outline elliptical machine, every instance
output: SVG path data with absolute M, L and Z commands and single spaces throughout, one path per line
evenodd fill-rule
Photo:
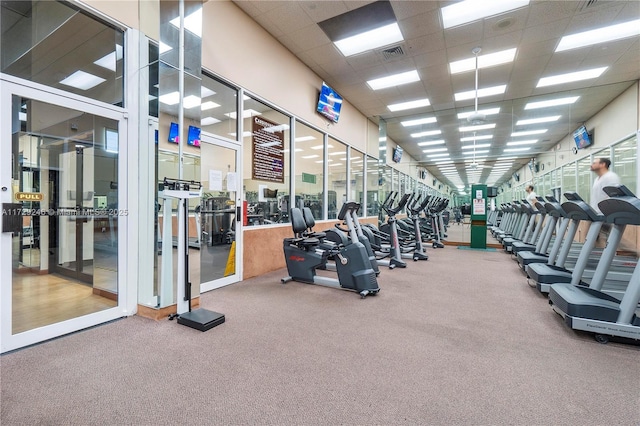
M 283 246 L 285 258 L 289 275 L 281 280 L 283 284 L 293 281 L 324 286 L 358 292 L 363 299 L 370 294 L 376 295 L 380 290 L 365 247 L 361 242 L 357 241 L 345 246 L 339 245 L 332 249 L 320 248 L 320 239 L 311 237 L 304 237 L 303 233 L 308 229 L 302 211 L 293 207 L 290 211 L 290 218 L 295 237 L 284 239 Z M 316 269 L 325 264 L 329 256 L 333 256 L 336 260 L 338 279 L 320 276 L 316 276 Z M 355 208 L 355 203 L 344 203 L 337 218 L 346 221 L 349 227 L 353 226 L 350 212 Z

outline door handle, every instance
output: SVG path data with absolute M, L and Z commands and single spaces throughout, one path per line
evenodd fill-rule
M 236 207 L 236 220 L 237 222 L 241 221 L 241 207 Z

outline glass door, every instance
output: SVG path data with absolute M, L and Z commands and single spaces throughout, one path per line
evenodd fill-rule
M 200 258 L 201 292 L 209 291 L 241 280 L 242 226 L 244 217 L 240 184 L 242 175 L 239 169 L 239 146 L 203 133 L 201 142 L 201 179 L 203 186 L 203 195 L 199 211 L 201 236 Z
M 0 163 L 1 193 L 3 206 L 13 206 L 11 210 L 3 209 L 3 213 L 17 214 L 22 227 L 12 233 L 2 232 L 0 242 L 2 259 L 0 263 L 2 306 L 2 352 L 108 321 L 123 316 L 124 309 L 118 282 L 119 226 L 127 214 L 118 201 L 123 199 L 119 185 L 119 149 L 125 145 L 126 123 L 122 112 L 4 82 L 1 101 L 8 107 L 2 110 L 0 131 L 2 140 Z

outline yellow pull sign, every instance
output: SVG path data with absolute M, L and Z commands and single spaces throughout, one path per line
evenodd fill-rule
M 15 195 L 15 200 L 18 201 L 41 201 L 44 199 L 44 195 L 41 193 L 39 193 L 17 192 Z

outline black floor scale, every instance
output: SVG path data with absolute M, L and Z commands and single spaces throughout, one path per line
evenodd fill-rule
M 184 262 L 184 300 L 188 302 L 188 311 L 183 313 L 177 312 L 177 323 L 205 332 L 225 322 L 225 315 L 220 313 L 201 308 L 192 310 L 191 301 L 191 283 L 189 277 L 189 250 L 188 237 L 189 233 L 188 216 L 188 199 L 202 197 L 202 187 L 200 182 L 164 178 L 164 195 L 170 197 L 179 199 L 179 208 L 182 212 L 182 217 L 184 224 L 184 243 L 185 251 L 181 261 Z

